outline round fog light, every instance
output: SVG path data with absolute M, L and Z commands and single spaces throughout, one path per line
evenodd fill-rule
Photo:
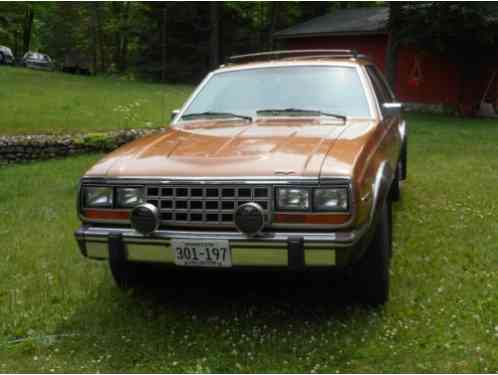
M 249 236 L 254 236 L 261 232 L 263 229 L 265 222 L 264 212 L 262 208 L 259 204 L 252 202 L 239 206 L 235 213 L 235 225 L 239 231 Z
M 145 203 L 135 207 L 131 212 L 130 216 L 131 226 L 138 232 L 147 235 L 155 231 L 159 226 L 159 212 L 157 207 L 149 203 Z

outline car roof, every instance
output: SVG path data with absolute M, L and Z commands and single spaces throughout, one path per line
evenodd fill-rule
M 234 63 L 230 63 L 222 65 L 213 72 L 218 72 L 238 70 L 278 67 L 303 66 L 309 65 L 334 66 L 344 66 L 353 67 L 363 65 L 370 65 L 373 63 L 367 59 L 352 58 L 348 59 L 326 58 L 318 58 L 306 59 L 295 59 L 289 60 L 285 59 L 272 60 L 261 62 L 248 62 L 236 64 Z
M 234 56 L 229 58 L 227 63 L 220 66 L 217 71 L 230 70 L 238 70 L 279 66 L 300 66 L 313 64 L 314 65 L 331 65 L 350 66 L 367 65 L 372 63 L 368 57 L 353 50 L 337 50 L 321 49 L 319 50 L 292 50 L 274 51 Z

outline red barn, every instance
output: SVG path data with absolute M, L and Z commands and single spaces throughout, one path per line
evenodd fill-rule
M 455 109 L 467 114 L 475 112 L 484 97 L 496 107 L 496 66 L 480 66 L 473 80 L 464 80 L 455 64 L 446 57 L 427 53 L 408 47 L 401 47 L 398 56 L 397 79 L 395 91 L 400 100 L 414 107 L 430 108 L 434 110 Z M 389 7 L 366 7 L 361 8 L 336 10 L 333 14 L 324 15 L 273 34 L 275 39 L 289 49 L 354 49 L 369 56 L 379 68 L 384 69 L 386 48 L 388 39 L 387 27 Z

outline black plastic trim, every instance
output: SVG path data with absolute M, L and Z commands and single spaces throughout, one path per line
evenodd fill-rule
M 122 234 L 113 232 L 109 234 L 108 238 L 109 256 L 109 262 L 116 264 L 121 264 L 126 263 L 126 256 L 122 239 Z
M 304 250 L 304 237 L 289 237 L 287 241 L 288 253 L 288 267 L 291 269 L 301 269 L 305 267 Z

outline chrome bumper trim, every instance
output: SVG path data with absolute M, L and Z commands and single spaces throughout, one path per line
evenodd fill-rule
M 121 239 L 126 258 L 131 261 L 174 264 L 174 258 L 170 246 L 171 239 L 206 239 L 217 240 L 224 239 L 229 240 L 232 251 L 232 266 L 274 266 L 293 267 L 292 258 L 290 254 L 289 242 L 297 238 L 302 239 L 301 253 L 303 254 L 302 266 L 310 267 L 335 266 L 338 252 L 356 247 L 365 234 L 366 227 L 356 231 L 329 233 L 297 233 L 293 232 L 285 233 L 281 232 L 267 233 L 263 236 L 254 238 L 249 238 L 240 233 L 234 232 L 200 232 L 169 230 L 157 230 L 153 235 L 145 236 L 129 228 L 113 228 L 93 227 L 84 224 L 74 233 L 84 255 L 93 259 L 107 259 L 109 255 L 109 236 L 118 234 Z
M 355 245 L 363 236 L 368 228 L 365 226 L 359 229 L 345 232 L 333 232 L 329 233 L 313 232 L 268 232 L 256 237 L 249 238 L 241 233 L 230 231 L 198 231 L 176 230 L 158 230 L 149 236 L 145 236 L 130 228 L 117 228 L 95 227 L 87 225 L 82 225 L 75 233 L 76 238 L 79 239 L 98 241 L 106 240 L 110 233 L 117 233 L 121 234 L 124 242 L 151 243 L 156 243 L 161 242 L 169 245 L 169 239 L 199 239 L 214 240 L 225 239 L 231 241 L 235 241 L 240 245 L 253 247 L 272 246 L 279 242 L 286 243 L 289 238 L 302 237 L 305 242 L 315 247 L 350 247 Z

